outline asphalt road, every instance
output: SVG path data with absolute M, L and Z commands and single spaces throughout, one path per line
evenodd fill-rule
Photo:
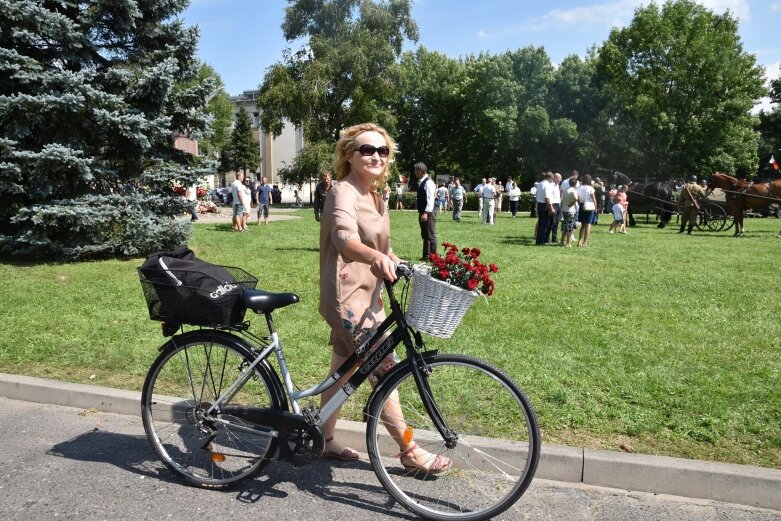
M 203 519 L 296 521 L 305 519 L 350 521 L 370 519 L 374 521 L 416 519 L 393 502 L 383 490 L 366 460 L 350 464 L 322 462 L 298 469 L 281 463 L 271 463 L 266 474 L 248 482 L 241 488 L 228 491 L 207 491 L 185 485 L 158 462 L 146 440 L 140 418 L 0 398 L 0 519 L 7 520 L 156 520 L 199 520 Z M 536 480 L 513 509 L 500 519 L 509 520 L 558 520 L 645 521 L 686 520 L 781 521 L 781 512 L 724 503 Z

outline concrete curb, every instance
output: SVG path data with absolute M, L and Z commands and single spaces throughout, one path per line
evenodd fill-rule
M 544 444 L 536 477 L 550 480 L 637 491 L 722 501 L 781 511 L 781 470 L 722 463 L 584 449 Z M 130 391 L 23 376 L 0 373 L 0 395 L 11 399 L 96 410 L 113 413 L 138 416 L 140 412 L 140 393 Z M 340 421 L 337 427 L 345 443 L 365 452 L 365 426 L 360 422 Z

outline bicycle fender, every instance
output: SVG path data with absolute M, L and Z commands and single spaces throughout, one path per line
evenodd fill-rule
M 248 342 L 242 338 L 233 334 L 224 331 L 207 329 L 189 331 L 173 336 L 159 348 L 160 352 L 170 349 L 174 349 L 179 343 L 219 341 L 219 342 L 245 352 L 248 356 L 252 351 L 253 346 Z M 272 392 L 276 393 L 280 400 L 282 410 L 289 411 L 289 407 L 286 393 L 279 377 L 277 373 L 267 360 L 263 360 L 257 365 L 258 370 L 268 375 L 273 387 Z
M 366 423 L 368 419 L 369 410 L 371 409 L 376 396 L 385 383 L 392 381 L 396 375 L 409 368 L 410 363 L 410 359 L 408 358 L 394 366 L 391 370 L 387 372 L 374 388 L 368 399 L 363 409 L 363 422 Z M 438 350 L 431 350 L 416 354 L 416 356 L 422 358 L 427 364 L 436 359 L 439 353 Z

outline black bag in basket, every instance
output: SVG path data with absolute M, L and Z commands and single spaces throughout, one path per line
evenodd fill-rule
M 242 289 L 255 287 L 257 279 L 239 268 L 215 265 L 198 259 L 188 247 L 181 247 L 169 252 L 161 252 L 150 255 L 138 270 L 151 319 L 184 324 L 211 326 L 225 326 L 242 322 L 246 310 L 241 299 Z

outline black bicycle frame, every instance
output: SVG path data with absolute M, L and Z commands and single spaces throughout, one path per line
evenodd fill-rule
M 424 348 L 424 344 L 419 332 L 414 331 L 414 340 L 400 304 L 395 297 L 392 283 L 384 281 L 392 312 L 377 328 L 372 336 L 357 347 L 355 352 L 330 376 L 336 381 L 357 367 L 354 373 L 342 387 L 346 394 L 351 395 L 393 351 L 401 342 L 405 346 L 408 362 L 412 367 L 413 376 L 425 409 L 448 447 L 453 448 L 457 442 L 457 436 L 446 423 L 436 404 L 427 381 L 427 374 L 431 371 L 423 356 L 418 353 L 417 347 Z M 386 338 L 387 333 L 395 325 L 396 326 Z

